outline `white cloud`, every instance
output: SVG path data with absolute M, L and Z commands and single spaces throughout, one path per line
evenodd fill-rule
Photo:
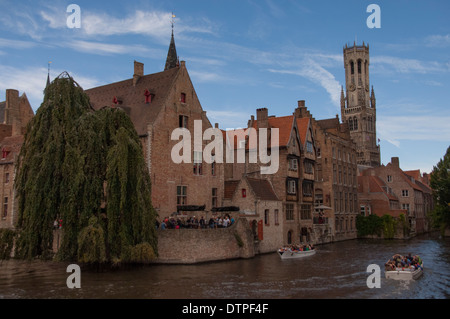
M 2 65 L 0 65 L 0 74 L 8 74 L 8 76 L 0 77 L 0 92 L 3 94 L 6 89 L 14 89 L 19 90 L 19 94 L 26 93 L 32 107 L 35 112 L 42 102 L 43 98 L 43 90 L 45 89 L 47 78 L 47 68 L 39 67 L 18 68 Z M 97 86 L 101 83 L 96 79 L 74 74 L 69 74 L 75 79 L 79 85 L 85 89 Z M 52 79 L 58 75 L 63 71 L 59 70 L 53 70 L 50 75 Z
M 446 47 L 450 46 L 450 34 L 445 34 L 447 35 L 434 35 L 428 36 L 425 40 L 426 45 L 432 47 Z
M 335 79 L 334 75 L 321 66 L 319 62 L 310 58 L 305 58 L 300 64 L 299 68 L 293 69 L 284 69 L 280 70 L 274 69 L 269 69 L 270 72 L 276 73 L 287 74 L 291 74 L 307 78 L 309 80 L 319 85 L 325 89 L 329 95 L 331 101 L 336 107 L 340 107 L 340 94 L 341 86 L 339 82 Z
M 154 49 L 150 49 L 142 45 L 129 45 L 115 44 L 96 42 L 87 41 L 81 40 L 74 40 L 66 43 L 65 42 L 65 46 L 69 47 L 77 51 L 82 52 L 102 55 L 117 54 L 133 54 L 133 55 L 149 57 L 154 56 L 159 58 L 165 54 L 162 50 Z
M 388 56 L 376 56 L 371 58 L 372 68 L 376 73 L 418 73 L 422 74 L 433 73 L 446 72 L 450 71 L 449 66 L 439 62 L 433 61 L 421 61 L 416 59 L 412 59 L 400 58 Z
M 450 120 L 450 116 L 429 116 L 425 115 L 417 116 L 385 116 L 379 115 L 377 121 L 377 130 L 379 138 L 399 147 L 402 140 L 419 141 L 440 141 L 445 142 L 450 141 Z
M 36 43 L 31 41 L 27 41 L 15 40 L 10 39 L 0 38 L 0 47 L 10 48 L 19 49 L 28 49 L 36 46 Z

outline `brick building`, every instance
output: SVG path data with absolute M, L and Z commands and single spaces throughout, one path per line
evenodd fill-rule
M 223 165 L 219 163 L 206 163 L 201 152 L 194 152 L 194 133 L 194 120 L 201 124 L 201 135 L 207 129 L 212 127 L 200 103 L 191 80 L 184 61 L 178 62 L 173 34 L 173 32 L 164 71 L 152 74 L 144 75 L 144 64 L 135 61 L 133 77 L 122 81 L 86 90 L 94 109 L 99 109 L 103 107 L 114 107 L 123 109 L 130 117 L 141 140 L 152 184 L 152 203 L 161 218 L 177 212 L 202 206 L 201 210 L 211 211 L 214 205 L 222 202 L 223 186 Z M 172 149 L 180 142 L 177 135 L 172 141 L 172 133 L 176 128 L 187 129 L 187 136 L 193 138 L 187 140 L 183 152 L 188 152 L 192 161 L 176 164 L 172 158 Z M 201 147 L 205 146 L 204 140 Z
M 27 97 L 25 93 L 20 96 L 18 90 L 8 89 L 6 92 L 6 101 L 0 102 L 0 147 L 2 151 L 2 156 L 0 160 L 0 199 L 1 209 L 0 228 L 13 228 L 17 220 L 17 202 L 15 194 L 14 183 L 16 173 L 15 166 L 24 138 L 23 134 L 25 133 L 27 124 L 33 118 L 34 114 Z
M 375 176 L 380 179 L 379 183 L 381 188 L 387 189 L 389 194 L 398 199 L 398 209 L 405 210 L 411 229 L 411 235 L 419 234 L 429 230 L 429 221 L 427 215 L 433 208 L 433 204 L 431 194 L 431 190 L 428 186 L 411 176 L 407 174 L 401 169 L 398 157 L 392 157 L 390 163 L 375 168 L 371 168 L 363 171 L 360 181 L 364 181 L 364 176 Z M 367 202 L 361 201 L 361 213 L 377 211 L 380 206 L 378 202 Z M 384 200 L 390 204 L 383 204 L 396 209 L 395 202 Z M 362 200 L 367 194 L 363 192 L 359 195 Z M 363 187 L 363 190 L 368 189 Z
M 264 221 L 264 235 L 268 226 L 277 228 L 281 235 L 272 232 L 273 240 L 279 241 L 278 246 L 286 244 L 316 242 L 313 231 L 314 178 L 316 153 L 314 143 L 314 135 L 312 129 L 310 117 L 301 117 L 301 109 L 304 105 L 304 101 L 299 101 L 298 106 L 293 115 L 280 117 L 268 116 L 268 108 L 261 108 L 256 110 L 256 120 L 253 115 L 248 122 L 248 137 L 234 140 L 239 147 L 245 148 L 245 163 L 225 163 L 225 184 L 238 183 L 243 179 L 258 181 L 259 184 L 266 183 L 270 184 L 279 202 L 273 204 L 273 209 L 268 211 L 264 209 L 256 210 L 254 218 L 258 217 L 260 222 Z M 272 144 L 278 148 L 278 170 L 272 174 L 262 174 L 260 170 L 261 166 L 261 160 L 254 163 L 250 162 L 251 150 L 248 146 L 252 133 L 260 134 L 260 129 L 278 129 L 278 139 L 275 143 L 272 138 L 273 132 L 268 134 Z M 247 199 L 247 203 L 243 207 L 253 205 L 252 199 Z M 270 221 L 272 215 L 274 222 Z M 267 220 L 267 212 L 270 216 Z
M 316 212 L 316 218 L 315 220 L 316 228 L 321 229 L 321 240 L 324 242 L 345 240 L 356 238 L 357 234 L 356 227 L 356 217 L 358 213 L 358 199 L 357 176 L 358 172 L 356 158 L 356 145 L 351 138 L 347 123 L 340 123 L 339 119 L 336 115 L 336 118 L 312 121 L 316 139 L 317 154 L 316 165 L 315 200 Z

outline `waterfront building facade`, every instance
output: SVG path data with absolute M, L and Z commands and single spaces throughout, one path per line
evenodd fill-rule
M 194 210 L 211 211 L 214 205 L 221 203 L 223 194 L 223 167 L 221 163 L 205 163 L 202 152 L 194 152 L 194 122 L 200 123 L 202 137 L 205 130 L 212 127 L 200 103 L 191 80 L 184 61 L 178 62 L 173 35 L 171 41 L 164 71 L 144 76 L 144 64 L 134 61 L 134 73 L 132 78 L 122 81 L 86 90 L 94 109 L 105 107 L 120 108 L 129 115 L 141 140 L 145 157 L 152 182 L 152 203 L 161 218 L 177 213 Z M 177 155 L 182 155 L 187 151 L 191 161 L 187 162 L 175 163 L 172 157 L 172 150 L 178 143 L 187 143 Z M 190 138 L 186 140 L 177 134 L 172 140 L 172 133 L 178 128 L 187 130 Z M 202 151 L 206 142 L 202 140 Z
M 315 196 L 316 217 L 315 220 L 316 228 L 320 229 L 321 239 L 322 242 L 338 241 L 357 238 L 356 223 L 356 217 L 358 213 L 358 191 L 357 176 L 358 172 L 356 158 L 356 145 L 351 138 L 347 123 L 340 123 L 338 116 L 334 118 L 321 120 L 313 120 L 313 125 L 315 133 L 317 150 L 316 171 Z
M 411 236 L 429 231 L 430 224 L 428 215 L 433 208 L 433 204 L 431 196 L 431 190 L 427 185 L 407 174 L 401 169 L 398 157 L 392 157 L 390 163 L 378 167 L 365 170 L 362 174 L 361 180 L 366 176 L 376 176 L 381 180 L 380 187 L 388 190 L 387 193 L 398 199 L 398 207 L 393 203 L 389 202 L 389 207 L 403 210 L 409 223 L 411 231 Z M 379 204 L 375 202 L 366 202 L 362 201 L 360 204 L 361 214 L 370 214 Z M 361 199 L 365 197 L 365 192 L 360 194 Z
M 27 125 L 34 115 L 32 108 L 25 93 L 19 96 L 19 91 L 12 89 L 6 89 L 6 100 L 0 103 L 0 147 L 2 151 L 2 156 L 0 160 L 0 201 L 1 207 L 0 228 L 14 228 L 17 221 L 17 200 L 15 195 L 14 182 L 16 174 L 16 164 L 24 139 L 24 135 Z

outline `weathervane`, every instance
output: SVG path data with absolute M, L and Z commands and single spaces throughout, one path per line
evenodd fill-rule
M 174 24 L 175 23 L 174 18 L 176 17 L 173 13 L 172 11 L 171 22 L 172 32 L 173 34 Z

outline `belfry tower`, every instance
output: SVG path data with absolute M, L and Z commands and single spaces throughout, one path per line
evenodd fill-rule
M 376 101 L 374 91 L 370 86 L 369 77 L 369 45 L 366 46 L 363 41 L 362 46 L 357 46 L 355 42 L 352 47 L 345 46 L 343 50 L 346 88 L 341 88 L 341 113 L 342 121 L 348 123 L 350 134 L 357 147 L 357 164 L 367 166 L 375 167 L 380 165 L 380 148 L 377 143 L 376 132 Z

